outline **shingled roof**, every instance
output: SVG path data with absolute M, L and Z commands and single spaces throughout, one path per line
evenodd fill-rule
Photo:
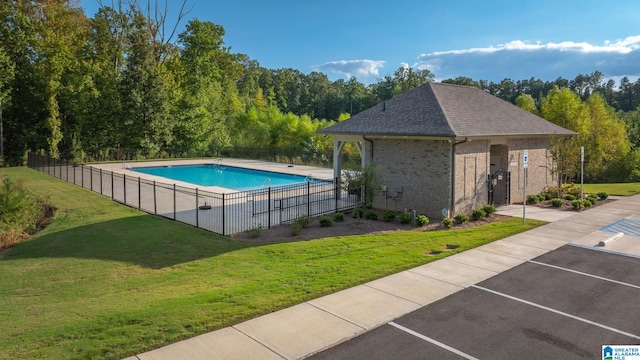
M 427 83 L 361 112 L 342 122 L 318 131 L 321 134 L 338 135 L 420 136 L 437 137 L 515 136 L 575 135 L 575 133 L 519 108 L 480 89 L 473 87 L 436 83 Z

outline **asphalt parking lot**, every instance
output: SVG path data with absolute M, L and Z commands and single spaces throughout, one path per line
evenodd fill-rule
M 602 345 L 640 345 L 640 257 L 604 252 L 566 244 L 558 249 L 538 257 L 399 318 L 351 340 L 317 354 L 310 359 L 552 359 L 601 359 Z

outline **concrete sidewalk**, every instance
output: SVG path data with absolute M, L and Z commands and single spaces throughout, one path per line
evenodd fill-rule
M 223 329 L 202 335 L 128 358 L 126 360 L 213 359 L 299 359 L 329 348 L 490 277 L 569 243 L 591 247 L 618 234 L 599 229 L 623 218 L 640 220 L 640 195 L 632 197 L 618 198 L 614 201 L 586 211 L 578 212 L 526 207 L 526 218 L 548 221 L 547 225 L 412 269 L 275 312 Z M 625 235 L 606 243 L 605 250 L 640 256 L 640 237 Z M 499 209 L 498 214 L 522 217 L 522 206 L 511 205 Z

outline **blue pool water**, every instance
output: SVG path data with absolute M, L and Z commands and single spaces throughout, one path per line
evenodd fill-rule
M 250 190 L 278 186 L 297 184 L 310 180 L 309 178 L 302 176 L 227 166 L 221 166 L 210 164 L 204 164 L 200 165 L 191 165 L 148 167 L 141 167 L 133 168 L 134 171 L 143 173 L 191 183 L 204 186 L 218 186 L 238 190 Z

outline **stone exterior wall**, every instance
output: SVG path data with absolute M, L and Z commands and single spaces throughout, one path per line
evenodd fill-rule
M 543 191 L 546 186 L 557 185 L 557 176 L 555 172 L 555 163 L 551 156 L 549 140 L 546 138 L 522 138 L 508 141 L 509 153 L 509 170 L 511 173 L 511 203 L 522 203 L 524 194 L 524 176 L 523 159 L 524 149 L 528 149 L 527 191 L 527 195 L 537 194 Z
M 451 144 L 445 140 L 433 141 L 406 139 L 374 139 L 373 150 L 373 162 L 377 168 L 383 184 L 387 186 L 389 191 L 388 196 L 396 197 L 396 187 L 402 186 L 403 192 L 398 202 L 387 198 L 386 203 L 387 209 L 402 211 L 405 209 L 416 210 L 418 214 L 425 214 L 429 217 L 435 219 L 441 218 L 441 208 L 449 208 L 450 180 Z M 374 200 L 374 207 L 384 209 L 385 205 L 384 195 L 380 193 Z

